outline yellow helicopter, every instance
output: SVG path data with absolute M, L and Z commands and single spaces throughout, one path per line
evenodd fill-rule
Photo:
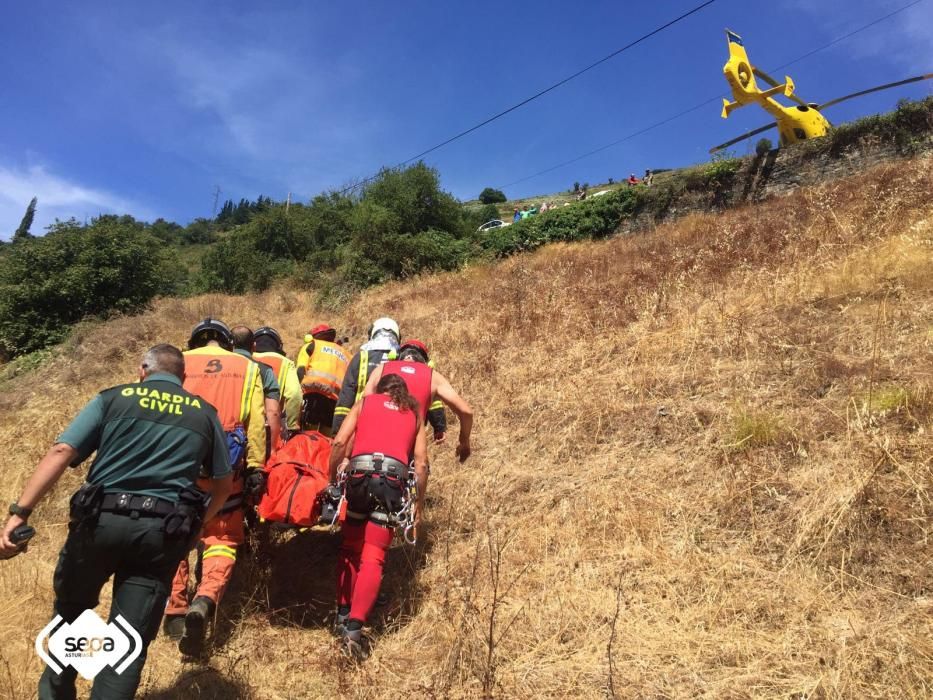
M 933 73 L 922 75 L 856 92 L 821 104 L 807 103 L 795 94 L 795 85 L 790 76 L 785 76 L 784 82 L 780 83 L 763 71 L 751 64 L 740 35 L 726 29 L 730 57 L 722 69 L 731 89 L 734 101 L 723 100 L 722 118 L 727 118 L 735 110 L 750 104 L 758 104 L 776 118 L 775 122 L 745 133 L 738 137 L 710 149 L 711 154 L 777 126 L 782 146 L 825 135 L 832 124 L 820 113 L 827 108 L 848 100 L 875 92 L 933 78 Z M 774 98 L 781 95 L 795 103 L 792 107 L 783 105 Z M 771 87 L 763 90 L 758 86 L 756 77 Z

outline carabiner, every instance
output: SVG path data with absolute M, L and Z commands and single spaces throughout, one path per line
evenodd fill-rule
M 411 523 L 403 529 L 403 538 L 405 542 L 413 546 L 417 545 L 417 538 L 416 525 L 413 523 Z M 414 534 L 410 534 L 413 532 L 414 530 Z
M 338 521 L 341 509 L 345 500 L 345 495 L 346 494 L 342 493 L 337 505 L 335 509 L 335 513 L 329 526 L 332 530 L 336 527 L 337 520 Z

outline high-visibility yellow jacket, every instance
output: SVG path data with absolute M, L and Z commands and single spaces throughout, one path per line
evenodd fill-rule
M 321 394 L 336 401 L 350 360 L 344 348 L 336 343 L 315 339 L 302 347 L 296 360 L 297 367 L 304 369 L 301 384 L 303 392 L 312 392 Z
M 209 402 L 217 411 L 218 417 L 224 430 L 230 432 L 239 424 L 244 426 L 247 434 L 247 450 L 246 459 L 248 467 L 262 467 L 266 450 L 266 437 L 264 423 L 264 398 L 258 364 L 248 358 L 215 346 L 207 346 L 185 352 L 185 389 Z
M 298 430 L 302 398 L 302 391 L 300 382 L 297 375 L 295 364 L 289 359 L 275 352 L 253 352 L 253 358 L 258 361 L 270 366 L 275 373 L 281 388 L 282 398 L 281 402 L 286 414 L 286 424 L 289 430 Z

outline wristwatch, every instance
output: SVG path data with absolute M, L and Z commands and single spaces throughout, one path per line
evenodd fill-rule
M 34 509 L 20 506 L 15 502 L 10 504 L 8 511 L 10 515 L 15 515 L 20 517 L 24 519 L 28 519 Z

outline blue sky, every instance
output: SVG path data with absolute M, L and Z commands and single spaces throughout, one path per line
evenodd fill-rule
M 245 2 L 69 3 L 32 0 L 5 4 L 0 45 L 0 237 L 9 238 L 32 195 L 40 197 L 34 234 L 56 218 L 89 218 L 105 212 L 129 213 L 146 220 L 162 217 L 182 223 L 211 214 L 215 186 L 222 188 L 221 199 L 259 196 L 304 200 L 407 158 L 534 93 L 698 4 L 699 0 L 632 3 L 596 0 L 584 3 L 538 1 L 447 3 L 413 0 L 393 3 Z M 744 36 L 752 61 L 767 69 L 797 57 L 911 0 L 718 0 L 712 6 L 555 91 L 425 158 L 441 172 L 443 186 L 461 199 L 474 198 L 484 186 L 500 187 L 620 138 L 726 90 L 721 68 L 728 54 L 722 29 L 728 26 Z M 804 99 L 820 102 L 855 90 L 933 70 L 933 0 L 926 0 L 896 17 L 788 69 Z M 506 188 L 509 197 L 566 190 L 575 180 L 592 182 L 705 160 L 708 147 L 765 122 L 763 114 L 746 107 L 724 122 L 713 105 L 575 164 Z M 892 107 L 898 98 L 930 95 L 930 82 L 846 103 L 826 114 L 838 122 Z

